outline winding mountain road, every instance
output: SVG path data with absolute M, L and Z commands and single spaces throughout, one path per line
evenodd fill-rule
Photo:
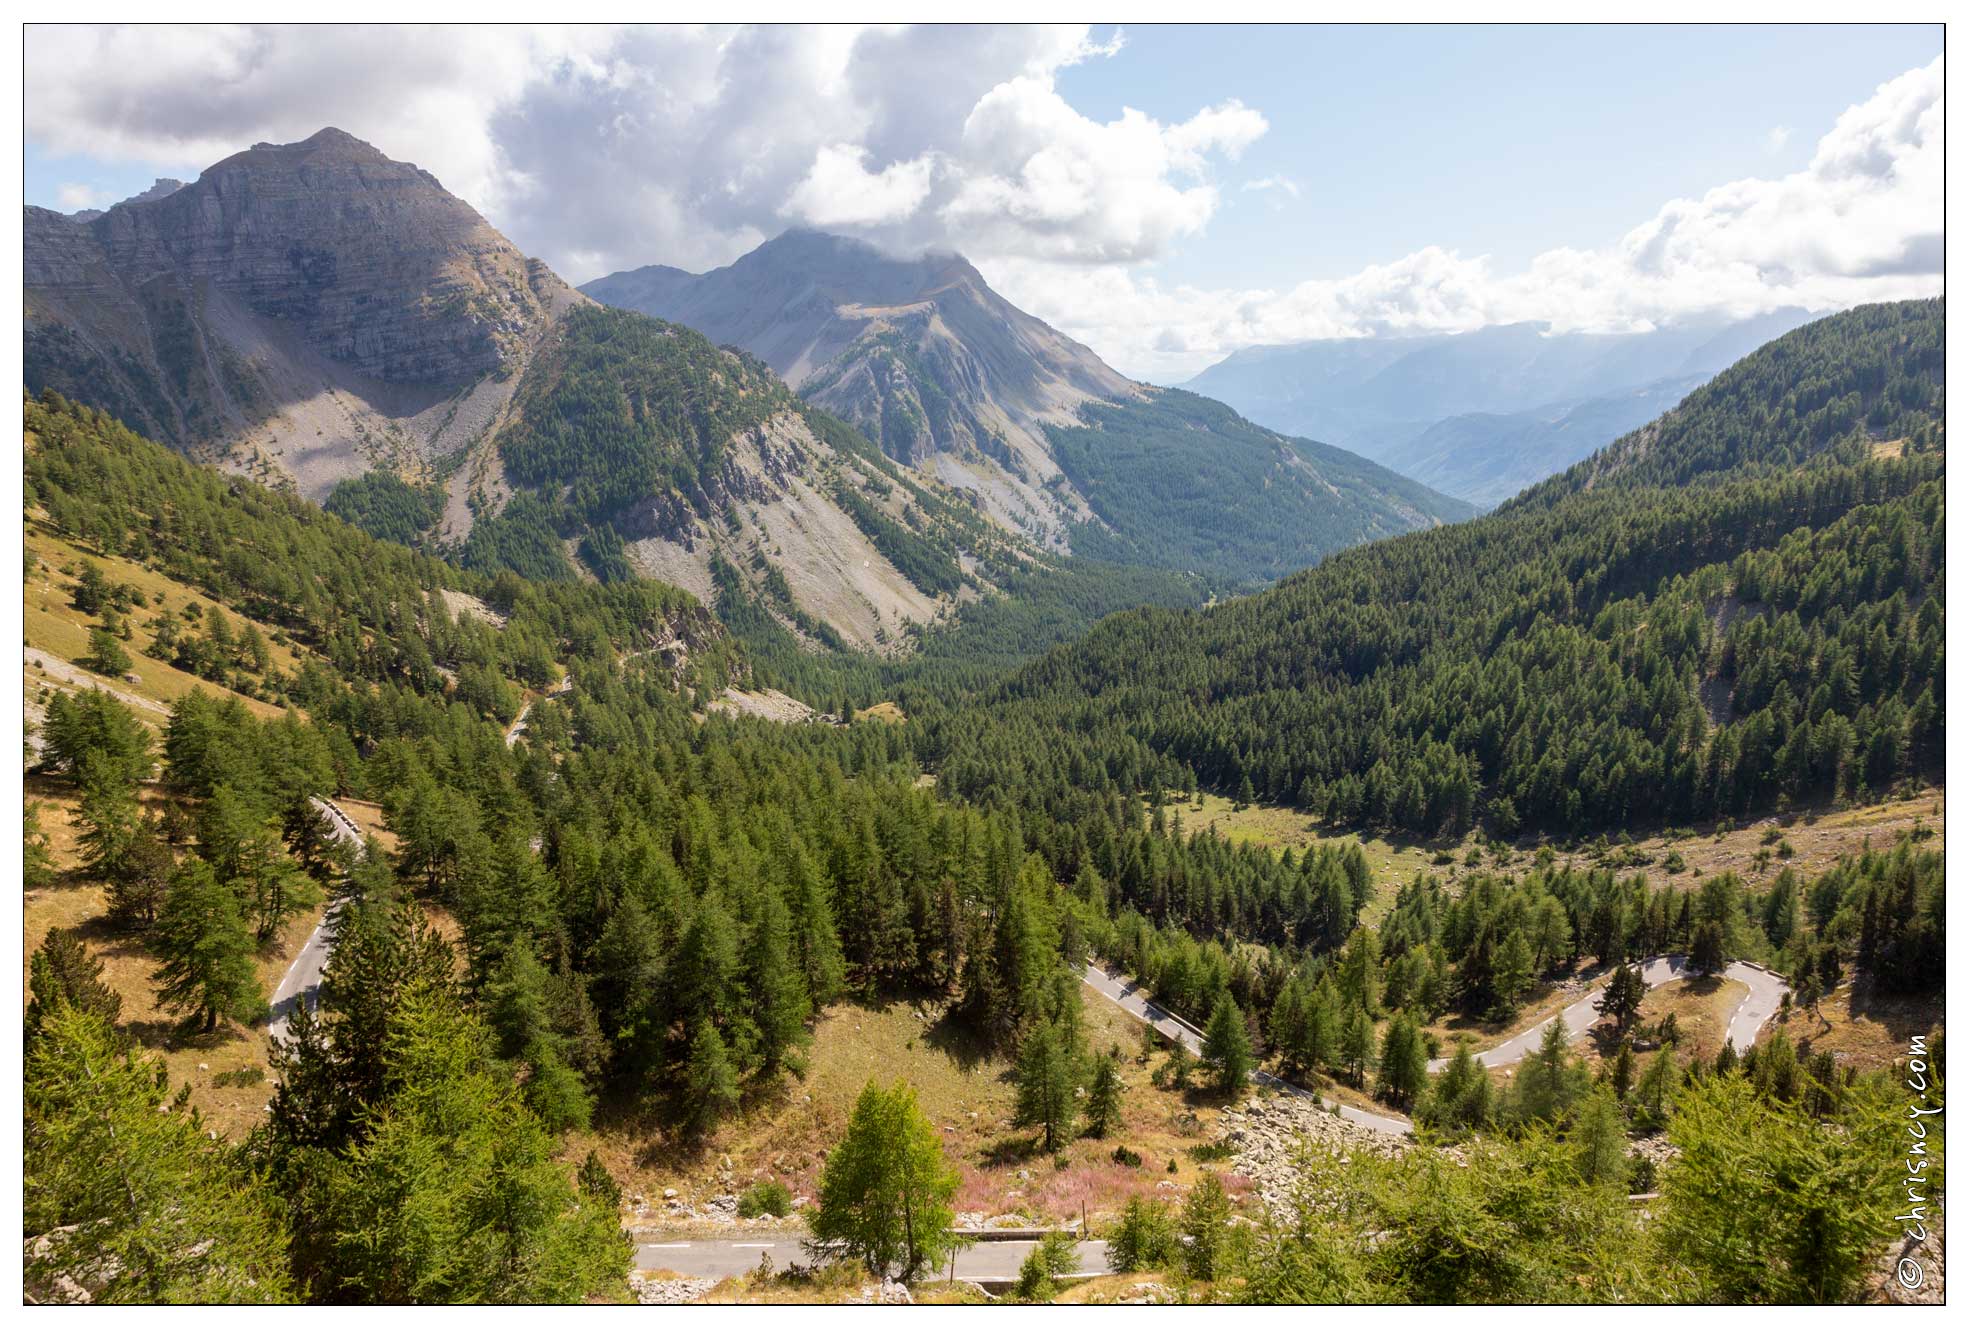
M 273 994 L 268 1034 L 274 1039 L 285 1038 L 292 1013 L 303 999 L 314 1008 L 323 972 L 331 950 L 335 909 L 332 905 L 309 935 Z M 354 847 L 359 856 L 363 851 L 363 837 L 355 822 L 331 800 L 315 797 L 310 800 L 336 836 Z
M 1174 1041 L 1180 1042 L 1193 1053 L 1201 1055 L 1204 1034 L 1200 1029 L 1151 1000 L 1145 988 L 1134 979 L 1089 963 L 1083 971 L 1083 981 L 1126 1011 Z M 1412 1126 L 1406 1118 L 1381 1115 L 1348 1105 L 1334 1102 L 1264 1071 L 1252 1073 L 1253 1083 L 1319 1102 L 1324 1107 L 1337 1110 L 1342 1118 L 1383 1133 L 1407 1134 Z
M 1202 1030 L 1149 999 L 1145 988 L 1129 976 L 1088 963 L 1082 981 L 1135 1017 L 1200 1056 L 1203 1038 Z M 1737 960 L 1724 971 L 1724 977 L 1743 983 L 1750 990 L 1731 1015 L 1727 1040 L 1739 1050 L 1747 1050 L 1778 1009 L 1788 988 L 1781 977 L 1760 965 Z M 1600 1017 L 1596 1007 L 1602 984 L 1556 1015 L 1477 1055 L 1487 1068 L 1514 1065 L 1535 1050 L 1553 1019 L 1563 1019 L 1568 1041 L 1583 1035 Z M 1252 1082 L 1319 1102 L 1350 1122 L 1388 1134 L 1409 1134 L 1413 1124 L 1404 1117 L 1379 1114 L 1330 1100 L 1261 1070 L 1253 1073 Z M 1656 956 L 1642 963 L 1643 977 L 1650 989 L 1689 975 L 1686 956 Z M 1429 1070 L 1437 1073 L 1448 1065 L 1449 1057 L 1430 1061 Z
M 1741 1052 L 1751 1047 L 1761 1029 L 1780 1007 L 1787 986 L 1779 975 L 1759 965 L 1737 960 L 1724 971 L 1723 977 L 1743 983 L 1749 990 L 1732 1014 L 1727 1034 L 1727 1041 Z M 1477 1060 L 1489 1068 L 1514 1065 L 1536 1049 L 1553 1019 L 1563 1019 L 1567 1041 L 1579 1038 L 1602 1017 L 1596 1008 L 1604 983 L 1556 1015 L 1477 1055 Z M 1657 956 L 1642 963 L 1643 976 L 1649 990 L 1691 975 L 1685 956 Z M 1429 1071 L 1437 1073 L 1449 1064 L 1449 1057 L 1440 1057 L 1429 1062 Z

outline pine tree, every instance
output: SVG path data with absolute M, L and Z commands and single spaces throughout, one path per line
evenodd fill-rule
M 758 892 L 757 912 L 747 937 L 743 964 L 753 1017 L 760 1031 L 760 1057 L 765 1070 L 776 1070 L 786 1054 L 806 1039 L 806 1022 L 812 1012 L 804 977 L 795 960 L 790 934 L 790 916 L 777 891 L 768 885 Z
M 29 1288 L 50 1289 L 64 1276 L 82 1284 L 96 1304 L 265 1304 L 293 1301 L 288 1238 L 275 1201 L 230 1145 L 208 1140 L 195 1115 L 174 1104 L 160 1063 L 128 1053 L 99 1011 L 62 1001 L 46 1012 L 37 1036 L 24 1048 L 23 1223 L 28 1240 L 24 1272 Z
M 1623 1041 L 1617 1052 L 1608 1075 L 1608 1083 L 1616 1101 L 1624 1104 L 1633 1088 L 1634 1072 L 1634 1057 L 1631 1045 Z
M 51 884 L 58 875 L 50 852 L 46 834 L 40 823 L 40 812 L 42 804 L 37 801 L 25 801 L 23 809 L 23 887 L 29 891 L 41 890 Z
M 73 1008 L 98 1018 L 108 1030 L 114 1031 L 121 1012 L 121 997 L 102 980 L 103 961 L 89 952 L 78 929 L 57 927 L 50 929 L 30 959 L 29 996 L 25 1017 L 25 1041 L 30 1044 L 57 1009 Z
M 1427 1084 L 1427 1056 L 1417 1024 L 1405 1011 L 1398 1011 L 1390 1020 L 1383 1039 L 1378 1076 L 1379 1095 L 1398 1108 L 1406 1109 L 1420 1096 Z
M 1119 1128 L 1122 1122 L 1122 1102 L 1123 1088 L 1120 1072 L 1120 1048 L 1115 1046 L 1107 1056 L 1098 1058 L 1087 1094 L 1084 1133 L 1092 1138 L 1105 1138 Z
M 619 1210 L 622 1197 L 621 1187 L 595 1150 L 590 1149 L 576 1175 L 577 1183 L 582 1193 L 591 1198 L 600 1206 L 610 1211 Z
M 1680 1155 L 1662 1174 L 1663 1199 L 1656 1233 L 1663 1250 L 1693 1280 L 1692 1296 L 1710 1304 L 1839 1304 L 1852 1298 L 1879 1257 L 1880 1231 L 1894 1229 L 1890 1218 L 1907 1198 L 1900 1188 L 1880 1185 L 1907 1136 L 1893 1122 L 1906 1120 L 1905 1107 L 1880 1090 L 1861 1095 L 1841 1112 L 1841 1129 L 1833 1132 L 1795 1106 L 1763 1097 L 1741 1076 L 1712 1076 L 1681 1093 L 1668 1132 Z
M 1454 1134 L 1481 1129 L 1489 1123 L 1492 1113 L 1492 1090 L 1488 1073 L 1472 1053 L 1468 1041 L 1460 1041 L 1448 1065 L 1435 1079 L 1417 1107 L 1415 1115 L 1418 1121 L 1438 1131 Z
M 1584 1065 L 1568 1053 L 1562 1019 L 1555 1018 L 1547 1023 L 1538 1049 L 1523 1062 L 1512 1081 L 1509 1098 L 1510 1116 L 1518 1122 L 1556 1121 L 1584 1096 L 1589 1086 L 1589 1077 Z
M 1186 1271 L 1191 1278 L 1210 1282 L 1219 1275 L 1226 1241 L 1226 1226 L 1231 1216 L 1231 1205 L 1217 1173 L 1205 1171 L 1192 1186 L 1182 1212 L 1181 1231 L 1189 1239 L 1181 1251 Z
M 100 690 L 90 688 L 74 694 L 58 693 L 50 700 L 42 730 L 45 767 L 85 785 L 90 776 L 129 788 L 148 778 L 153 767 L 151 734 L 133 712 Z
M 176 859 L 161 837 L 158 820 L 147 817 L 137 824 L 107 875 L 106 905 L 108 916 L 122 927 L 146 929 L 155 922 L 157 910 L 165 895 Z
M 141 811 L 134 784 L 101 770 L 94 760 L 89 760 L 81 778 L 82 792 L 75 819 L 81 830 L 79 838 L 85 868 L 94 876 L 106 880 L 114 876 L 141 826 Z
M 1356 1006 L 1350 1012 L 1342 1029 L 1339 1050 L 1339 1069 L 1357 1088 L 1365 1086 L 1366 1076 L 1374 1068 L 1374 1050 L 1373 1025 L 1366 1012 Z
M 93 628 L 89 635 L 89 652 L 81 662 L 92 671 L 112 678 L 119 677 L 133 666 L 131 659 L 114 631 L 106 625 Z
M 1708 977 L 1717 974 L 1726 968 L 1729 962 L 1725 952 L 1725 941 L 1722 926 L 1713 920 L 1698 924 L 1692 939 L 1689 958 L 1689 967 L 1697 976 Z
M 621 1230 L 618 1210 L 600 1201 L 553 1158 L 558 1142 L 526 1106 L 512 1078 L 494 1059 L 490 1031 L 441 991 L 419 979 L 400 994 L 383 1054 L 385 1091 L 372 1103 L 362 1137 L 299 1198 L 296 1240 L 320 1261 L 307 1269 L 313 1295 L 331 1301 L 555 1304 L 626 1299 L 633 1248 Z
M 1614 1020 L 1617 1035 L 1624 1038 L 1637 1015 L 1648 990 L 1641 968 L 1637 965 L 1622 965 L 1616 967 L 1596 1004 L 1596 1011 Z
M 1225 991 L 1218 999 L 1206 1028 L 1203 1044 L 1203 1060 L 1211 1067 L 1218 1089 L 1235 1097 L 1241 1094 L 1254 1067 L 1255 1061 L 1242 1013 L 1229 993 Z
M 85 559 L 77 575 L 77 584 L 72 593 L 71 604 L 77 611 L 90 616 L 97 615 L 109 601 L 110 586 L 99 564 Z
M 221 1016 L 249 1021 L 265 1008 L 253 962 L 253 942 L 241 918 L 235 896 L 217 881 L 209 865 L 193 858 L 175 871 L 157 922 L 152 945 L 161 962 L 153 975 L 161 1005 L 200 1019 L 206 1032 L 215 1028 Z
M 1056 1152 L 1072 1138 L 1076 1107 L 1077 1069 L 1063 1033 L 1053 1025 L 1041 1024 L 1027 1034 L 1018 1059 L 1016 1124 L 1041 1128 L 1042 1147 L 1048 1152 Z
M 1569 1133 L 1575 1166 L 1581 1181 L 1589 1185 L 1622 1185 L 1627 1175 L 1625 1122 L 1612 1095 L 1603 1089 L 1589 1094 L 1578 1109 Z
M 1186 1044 L 1179 1039 L 1172 1041 L 1164 1063 L 1155 1073 L 1158 1083 L 1179 1093 L 1187 1091 L 1190 1086 L 1190 1078 L 1196 1063 Z
M 683 1083 L 685 1120 L 691 1133 L 700 1136 L 708 1133 L 739 1101 L 738 1079 L 725 1044 L 716 1027 L 707 1019 L 701 1020 L 691 1044 Z
M 721 1020 L 735 1008 L 735 989 L 740 973 L 736 930 L 730 915 L 716 894 L 702 899 L 679 945 L 672 971 L 681 1016 L 688 1024 Z
M 1506 1020 L 1514 1016 L 1531 988 L 1534 976 L 1534 954 L 1521 929 L 1512 928 L 1496 950 L 1493 990 L 1495 995 L 1494 1013 L 1499 1020 Z
M 1330 987 L 1323 983 L 1314 988 L 1307 1001 L 1298 1059 L 1308 1071 L 1330 1069 L 1338 1063 L 1341 1031 L 1335 1003 Z

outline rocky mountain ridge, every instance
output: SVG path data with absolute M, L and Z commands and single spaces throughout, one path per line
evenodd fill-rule
M 964 257 L 941 252 L 899 259 L 857 240 L 796 228 L 724 267 L 698 276 L 660 265 L 609 275 L 582 287 L 593 299 L 695 327 L 719 343 L 736 345 L 761 358 L 805 398 L 858 426 L 890 456 L 966 491 L 1001 524 L 1064 550 L 1068 526 L 1091 518 L 1086 502 L 1062 476 L 1045 433 L 1047 426 L 1072 426 L 1082 405 L 1136 399 L 1144 389 L 1108 367 L 1092 351 L 1002 299 Z
M 105 407 L 154 438 L 268 478 L 284 476 L 310 497 L 324 498 L 337 482 L 382 463 L 417 475 L 439 472 L 490 430 L 533 346 L 563 310 L 585 301 L 540 264 L 529 259 L 427 173 L 331 127 L 293 145 L 258 144 L 210 167 L 192 184 L 173 189 L 165 182 L 94 217 L 26 209 L 26 380 Z

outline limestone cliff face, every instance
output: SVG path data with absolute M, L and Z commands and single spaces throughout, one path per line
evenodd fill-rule
M 525 333 L 547 312 L 522 255 L 472 209 L 417 166 L 398 162 L 339 130 L 326 129 L 299 144 L 254 146 L 207 169 L 196 183 L 154 201 L 119 206 L 87 225 L 112 271 L 136 286 L 165 275 L 215 284 L 257 314 L 287 323 L 328 357 L 385 382 L 456 382 L 499 367 Z
M 48 386 L 111 410 L 151 436 L 249 469 L 285 475 L 311 496 L 322 497 L 337 481 L 382 461 L 414 472 L 479 439 L 501 411 L 513 376 L 560 311 L 583 300 L 426 173 L 338 130 L 326 129 L 301 143 L 256 145 L 210 167 L 191 185 L 149 191 L 93 217 L 26 209 L 26 376 L 29 388 Z
M 26 209 L 26 387 L 55 389 L 201 458 L 325 501 L 339 483 L 377 467 L 447 488 L 438 537 L 465 545 L 482 523 L 488 548 L 529 519 L 496 524 L 523 494 L 565 552 L 588 543 L 705 597 L 744 593 L 801 636 L 887 649 L 985 584 L 960 566 L 1004 542 L 930 481 L 903 479 L 862 440 L 828 420 L 817 434 L 805 410 L 767 367 L 679 328 L 594 304 L 516 248 L 429 174 L 332 128 L 294 145 L 259 144 L 213 165 L 189 186 L 167 182 L 95 216 Z
M 858 426 L 888 454 L 970 492 L 1007 528 L 1062 544 L 1066 525 L 1090 515 L 1075 490 L 1061 478 L 1043 426 L 1072 422 L 1083 403 L 1134 398 L 1141 388 L 1103 363 L 1091 350 L 1002 299 L 967 260 L 950 253 L 898 259 L 860 241 L 794 229 L 729 265 L 698 277 L 662 265 L 611 275 L 581 288 L 594 299 L 695 327 L 718 343 L 733 344 L 760 357 L 808 399 Z

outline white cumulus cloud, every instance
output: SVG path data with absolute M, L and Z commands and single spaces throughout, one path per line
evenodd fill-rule
M 1779 178 L 1746 178 L 1717 186 L 1699 197 L 1671 200 L 1612 245 L 1598 249 L 1560 248 L 1540 254 L 1520 271 L 1501 271 L 1488 257 L 1432 246 L 1340 278 L 1310 280 L 1284 290 L 1216 290 L 1165 286 L 1147 271 L 1120 266 L 1077 272 L 1006 257 L 981 264 L 985 275 L 1009 297 L 1085 341 L 1129 373 L 1176 381 L 1245 346 L 1326 338 L 1469 330 L 1496 323 L 1543 322 L 1557 330 L 1632 331 L 1699 316 L 1745 317 L 1785 307 L 1825 310 L 1940 293 L 1943 285 L 1943 63 L 1940 59 L 1885 83 L 1867 100 L 1846 110 L 1820 139 L 1808 167 Z
M 1167 283 L 1156 264 L 1206 236 L 1229 187 L 1283 204 L 1300 186 L 1275 173 L 1227 185 L 1219 175 L 1269 130 L 1263 110 L 1231 99 L 1166 120 L 1129 108 L 1104 121 L 1083 114 L 1060 93 L 1059 73 L 1082 62 L 1126 57 L 1123 34 L 1070 26 L 680 27 L 34 26 L 27 29 L 26 136 L 42 151 L 186 176 L 258 140 L 294 141 L 332 123 L 432 172 L 514 239 L 574 281 L 654 261 L 697 270 L 725 263 L 791 224 L 850 231 L 891 247 L 961 249 L 1012 299 L 1137 375 L 1181 379 L 1231 350 L 1260 343 L 1541 320 L 1561 329 L 1637 329 L 1700 314 L 1748 315 L 1791 304 L 1826 309 L 1941 290 L 1943 65 L 1940 59 L 1885 84 L 1825 132 L 1807 166 L 1783 177 L 1743 179 L 1664 204 L 1612 245 L 1554 249 L 1511 271 L 1444 242 L 1340 275 L 1259 290 L 1203 289 Z M 87 190 L 86 171 L 62 163 L 64 178 Z
M 929 194 L 937 161 L 929 154 L 910 162 L 896 162 L 876 173 L 867 169 L 868 151 L 852 144 L 831 144 L 819 148 L 813 166 L 788 197 L 784 212 L 818 227 L 860 227 L 902 223 L 913 217 Z

